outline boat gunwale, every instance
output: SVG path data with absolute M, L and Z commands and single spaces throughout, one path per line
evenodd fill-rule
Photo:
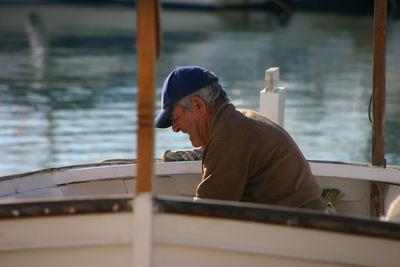
M 325 214 L 319 211 L 272 205 L 252 203 L 217 200 L 204 200 L 194 203 L 191 197 L 153 195 L 153 203 L 155 214 L 174 214 L 243 221 L 267 224 L 271 224 L 325 231 L 395 240 L 400 240 L 400 224 L 393 222 L 362 216 L 335 214 Z M 85 197 L 62 199 L 42 199 L 33 201 L 28 199 L 3 201 L 0 205 L 0 220 L 42 217 L 62 216 L 75 216 L 81 214 L 109 214 L 123 212 L 134 212 L 133 200 L 133 196 L 121 196 L 115 195 L 101 198 Z
M 82 168 L 87 168 L 98 167 L 107 166 L 120 165 L 124 165 L 135 164 L 137 160 L 133 159 L 131 160 L 127 159 L 125 160 L 116 162 L 112 161 L 107 161 L 95 163 L 80 164 L 74 165 L 63 166 L 61 167 L 45 168 L 32 171 L 13 174 L 2 176 L 0 178 L 0 182 L 13 179 L 26 177 L 27 176 L 39 174 L 50 173 L 60 171 L 65 171 Z
M 62 186 L 77 183 L 84 183 L 94 181 L 101 181 L 119 179 L 133 179 L 137 176 L 136 169 L 137 167 L 135 159 L 114 159 L 96 163 L 92 163 L 51 168 L 0 177 L 0 184 L 4 183 L 4 186 L 0 187 L 0 198 L 12 198 L 16 195 L 22 193 L 37 190 L 56 188 Z M 400 166 L 375 167 L 364 163 L 358 163 L 327 161 L 313 161 L 309 160 L 310 166 L 313 173 L 316 177 L 329 177 L 334 178 L 384 182 L 389 185 L 400 186 Z M 201 175 L 201 161 L 170 161 L 166 162 L 159 159 L 155 159 L 155 176 L 160 177 L 172 175 L 187 174 L 196 174 Z
M 318 211 L 313 210 L 263 204 L 215 200 L 203 200 L 199 202 L 194 202 L 185 197 L 157 196 L 155 200 L 157 212 L 162 213 L 169 213 L 185 215 L 209 217 L 224 219 L 230 219 L 280 225 L 327 231 L 348 234 L 366 236 L 396 240 L 400 240 L 400 224 L 393 222 L 381 220 L 373 217 L 336 214 L 328 214 Z
M 111 195 L 113 196 L 91 197 L 81 197 L 59 198 L 55 198 L 47 199 L 49 198 L 33 199 L 8 199 L 0 201 L 0 221 L 6 219 L 19 219 L 37 217 L 47 217 L 63 215 L 72 215 L 85 214 L 102 213 L 133 212 L 133 196 L 121 196 Z
M 65 171 L 83 168 L 103 167 L 110 166 L 129 165 L 133 165 L 137 163 L 137 159 L 109 159 L 101 162 L 72 165 L 64 166 L 61 167 L 45 168 L 32 171 L 0 176 L 0 182 L 13 179 L 26 177 L 27 176 L 46 173 L 50 173 L 60 171 Z M 342 161 L 316 160 L 306 160 L 310 163 L 323 164 L 330 164 L 348 166 L 358 167 L 379 168 L 367 163 L 347 162 Z M 156 163 L 166 163 L 189 162 L 201 162 L 199 161 L 163 161 L 157 158 L 153 160 Z M 400 172 L 400 165 L 388 165 L 380 169 L 390 169 L 395 170 Z

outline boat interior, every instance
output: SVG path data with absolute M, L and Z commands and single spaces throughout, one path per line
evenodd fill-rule
M 2 177 L 0 181 L 0 196 L 2 201 L 38 199 L 42 200 L 84 198 L 102 198 L 112 196 L 133 197 L 135 191 L 136 163 L 128 160 L 114 160 L 101 163 L 48 169 L 27 173 Z M 333 204 L 338 214 L 369 217 L 371 206 L 371 182 L 384 182 L 384 210 L 386 214 L 390 205 L 400 194 L 400 185 L 396 182 L 396 178 L 400 177 L 400 169 L 387 167 L 387 169 L 372 167 L 367 164 L 354 164 L 334 162 L 310 162 L 313 173 L 324 190 L 323 194 L 325 198 Z M 155 177 L 153 181 L 153 194 L 157 196 L 182 197 L 192 198 L 201 179 L 201 161 L 187 161 L 183 162 L 155 162 Z

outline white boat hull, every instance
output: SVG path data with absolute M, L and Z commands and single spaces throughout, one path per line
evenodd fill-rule
M 295 227 L 296 222 L 278 223 L 268 223 L 251 219 L 234 219 L 226 217 L 197 215 L 159 211 L 154 214 L 152 232 L 152 266 L 309 266 L 398 266 L 400 246 L 399 239 L 382 238 L 369 235 L 353 234 L 343 231 L 326 230 L 309 227 Z M 21 219 L 0 220 L 0 258 L 1 266 L 74 266 L 135 266 L 134 251 L 138 245 L 134 241 L 135 226 L 132 212 L 114 212 L 114 213 L 53 216 L 44 216 Z
M 369 218 L 370 181 L 387 182 L 386 207 L 400 192 L 400 170 L 393 168 L 374 168 L 367 165 L 321 162 L 310 162 L 312 171 L 323 187 L 340 189 L 346 195 L 337 205 L 338 215 L 327 215 L 305 210 L 256 204 L 218 201 L 192 203 L 192 197 L 200 178 L 200 161 L 188 162 L 159 162 L 155 164 L 154 194 L 159 196 L 154 199 L 150 196 L 144 199 L 140 195 L 133 200 L 136 169 L 136 163 L 103 163 L 44 170 L 0 178 L 0 266 L 72 266 L 86 266 L 268 266 L 397 266 L 400 261 L 400 224 Z

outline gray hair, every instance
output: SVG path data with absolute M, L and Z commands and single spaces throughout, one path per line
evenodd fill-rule
M 181 107 L 186 110 L 188 110 L 192 109 L 192 105 L 191 100 L 193 96 L 198 96 L 202 98 L 207 104 L 208 106 L 213 107 L 214 107 L 218 99 L 221 99 L 223 103 L 227 103 L 231 101 L 230 100 L 225 91 L 223 87 L 217 82 L 210 85 L 202 88 L 184 97 L 177 102 L 177 104 Z

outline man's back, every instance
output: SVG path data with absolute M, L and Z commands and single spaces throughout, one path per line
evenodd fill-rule
M 303 207 L 324 210 L 327 204 L 321 198 L 321 189 L 312 175 L 307 162 L 298 147 L 286 131 L 270 120 L 258 113 L 249 110 L 237 111 L 233 105 L 229 104 L 224 109 L 211 130 L 209 140 L 204 148 L 203 163 L 203 182 L 198 186 L 197 197 L 202 198 L 211 198 L 262 203 L 298 207 Z

